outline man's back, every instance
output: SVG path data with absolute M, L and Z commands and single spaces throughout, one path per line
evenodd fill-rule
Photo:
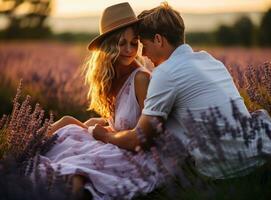
M 235 86 L 231 76 L 224 65 L 219 61 L 215 59 L 207 53 L 203 51 L 199 52 L 194 52 L 189 46 L 185 44 L 176 49 L 167 61 L 160 65 L 155 71 L 153 77 L 157 76 L 157 80 L 161 78 L 161 76 L 165 76 L 173 82 L 175 86 L 175 90 L 176 98 L 172 112 L 176 112 L 179 118 L 184 118 L 187 113 L 187 109 L 191 109 L 191 110 L 197 119 L 197 114 L 206 111 L 210 107 L 218 106 L 225 115 L 230 114 L 228 117 L 230 117 L 232 113 L 229 113 L 231 99 L 235 101 L 242 113 L 249 114 L 237 89 Z M 225 106 L 226 111 L 223 112 Z
M 230 124 L 234 126 L 236 125 L 232 115 L 231 100 L 233 100 L 240 112 L 249 117 L 250 115 L 244 104 L 243 100 L 234 84 L 231 76 L 224 65 L 204 51 L 198 52 L 194 52 L 189 45 L 184 44 L 178 47 L 167 60 L 155 69 L 150 83 L 144 109 L 142 114 L 163 117 L 165 120 L 165 125 L 166 129 L 180 139 L 185 145 L 189 145 L 190 141 L 184 133 L 185 127 L 184 121 L 188 118 L 188 109 L 191 111 L 196 121 L 201 122 L 201 114 L 204 112 L 208 113 L 210 107 L 218 107 L 223 116 L 227 117 Z M 213 156 L 207 155 L 197 149 L 196 151 L 190 152 L 195 158 L 200 171 L 207 176 L 211 174 L 215 177 L 222 177 L 220 173 L 212 168 L 217 166 L 217 163 L 213 163 L 215 156 L 215 151 Z M 230 160 L 237 160 L 237 153 L 238 149 L 232 153 L 232 147 L 244 148 L 244 144 L 243 140 L 234 141 L 231 137 L 220 143 L 227 154 L 226 157 Z M 217 123 L 223 127 L 225 122 L 221 120 Z M 253 166 L 257 160 L 253 160 L 251 162 Z M 252 152 L 251 158 L 256 154 Z M 209 162 L 206 166 L 206 158 Z

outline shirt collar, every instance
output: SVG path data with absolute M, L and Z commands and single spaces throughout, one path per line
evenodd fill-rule
M 180 55 L 188 53 L 192 53 L 193 51 L 194 50 L 190 47 L 191 46 L 187 44 L 183 44 L 179 46 L 173 51 L 173 52 L 168 59 L 170 59 L 176 56 L 180 56 Z
M 172 59 L 174 59 L 174 57 L 178 56 L 178 57 L 188 53 L 192 53 L 193 51 L 194 50 L 190 47 L 191 46 L 187 44 L 183 44 L 179 46 L 178 46 L 172 53 L 167 60 L 162 63 L 156 67 L 154 68 L 153 73 L 156 69 L 160 68 L 158 67 L 164 63 L 168 63 L 166 62 Z

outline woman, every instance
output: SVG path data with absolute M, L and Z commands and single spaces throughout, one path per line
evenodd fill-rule
M 118 131 L 135 127 L 141 112 L 146 94 L 149 81 L 149 74 L 141 68 L 139 63 L 136 60 L 138 49 L 138 36 L 136 33 L 136 24 L 138 21 L 133 11 L 128 3 L 121 3 L 107 8 L 104 12 L 100 24 L 100 30 L 101 34 L 90 43 L 89 48 L 92 52 L 91 58 L 87 64 L 86 71 L 86 82 L 91 86 L 88 95 L 90 99 L 90 104 L 89 108 L 94 110 L 100 114 L 103 118 L 95 119 L 91 119 L 84 123 L 70 117 L 66 117 L 54 124 L 51 132 L 55 132 L 59 136 L 53 148 L 43 157 L 41 157 L 41 169 L 45 169 L 46 164 L 56 169 L 59 164 L 61 166 L 60 175 L 73 175 L 73 191 L 76 192 L 82 187 L 88 190 L 92 193 L 94 199 L 109 199 L 116 198 L 120 196 L 125 199 L 130 199 L 139 193 L 147 193 L 151 191 L 158 185 L 161 178 L 154 160 L 150 154 L 132 153 L 111 144 L 106 144 L 100 141 L 95 140 L 91 134 L 91 128 L 87 129 L 90 125 L 98 123 L 106 126 L 108 121 L 108 128 Z

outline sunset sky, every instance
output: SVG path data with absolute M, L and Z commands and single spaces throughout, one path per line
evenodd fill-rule
M 219 24 L 232 24 L 235 20 L 235 19 L 241 15 L 249 16 L 255 24 L 259 24 L 263 12 L 267 11 L 268 8 L 271 8 L 271 0 L 168 0 L 167 2 L 175 9 L 180 12 L 185 21 L 188 32 L 189 31 L 207 31 L 214 30 Z M 69 31 L 74 32 L 97 32 L 98 30 L 99 19 L 104 9 L 109 6 L 126 1 L 124 0 L 53 0 L 52 11 L 48 21 L 49 25 L 57 32 Z M 138 15 L 143 10 L 152 8 L 157 6 L 164 0 L 127 0 Z M 24 13 L 30 4 L 24 3 L 16 12 L 17 14 Z M 0 29 L 6 27 L 8 22 L 4 17 L 0 15 Z M 3 2 L 3 0 L 0 0 L 0 10 L 5 10 Z M 10 6 L 7 3 L 5 6 Z
M 168 0 L 167 2 L 172 6 L 181 12 L 192 13 L 206 13 L 229 12 L 243 12 L 264 11 L 271 6 L 271 0 Z M 60 17 L 76 17 L 90 15 L 100 15 L 103 9 L 111 5 L 122 2 L 124 2 L 120 0 L 55 0 L 55 4 L 53 12 L 53 16 Z M 163 1 L 160 0 L 132 0 L 128 1 L 138 14 L 141 10 L 148 9 L 154 7 L 158 5 Z

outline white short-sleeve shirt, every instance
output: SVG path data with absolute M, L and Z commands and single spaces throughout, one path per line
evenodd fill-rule
M 183 44 L 176 49 L 168 59 L 157 67 L 153 72 L 148 91 L 146 101 L 145 99 L 143 114 L 147 115 L 160 116 L 166 120 L 171 113 L 178 118 L 183 118 L 187 113 L 187 109 L 189 109 L 195 113 L 200 113 L 207 110 L 210 106 L 217 106 L 221 109 L 230 105 L 230 99 L 235 100 L 243 113 L 248 114 L 248 112 L 230 74 L 223 64 L 204 51 L 194 52 L 190 46 L 186 44 Z M 223 114 L 230 114 L 227 109 Z
M 233 120 L 230 100 L 233 100 L 243 114 L 248 116 L 250 115 L 235 85 L 231 76 L 223 63 L 219 61 L 206 52 L 204 51 L 194 52 L 190 46 L 186 44 L 183 44 L 176 49 L 167 60 L 155 68 L 152 75 L 142 113 L 145 115 L 156 116 L 162 117 L 165 121 L 165 125 L 168 131 L 169 131 L 182 140 L 184 144 L 188 144 L 189 140 L 184 133 L 183 119 L 187 117 L 188 109 L 192 112 L 195 119 L 200 121 L 202 111 L 205 112 L 211 107 L 218 107 L 223 115 L 228 118 L 229 122 L 233 124 L 236 122 Z M 202 155 L 194 153 L 198 160 L 198 164 L 204 174 L 208 175 L 208 168 L 206 167 L 200 166 L 200 156 Z M 213 174 L 214 176 L 219 177 L 219 174 Z

